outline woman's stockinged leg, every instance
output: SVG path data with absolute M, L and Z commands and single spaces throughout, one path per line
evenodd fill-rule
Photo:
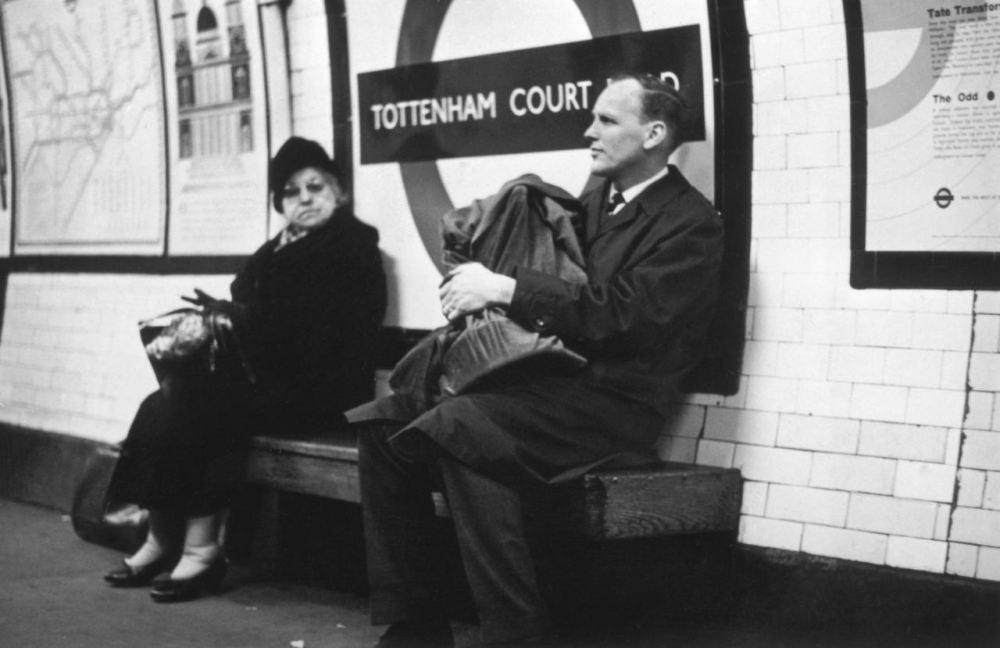
M 131 556 L 125 558 L 123 567 L 108 572 L 103 579 L 113 587 L 136 587 L 146 585 L 159 574 L 173 566 L 177 558 L 177 550 L 180 545 L 182 528 L 180 524 L 181 518 L 172 511 L 158 510 L 149 510 L 147 536 L 142 546 Z
M 181 543 L 180 534 L 182 530 L 178 516 L 173 511 L 157 510 L 149 510 L 147 535 L 143 545 L 132 555 L 125 559 L 125 563 L 134 570 L 140 569 L 170 556 L 176 552 Z
M 207 515 L 187 518 L 181 558 L 171 574 L 171 580 L 183 580 L 192 578 L 203 572 L 221 558 L 220 532 L 224 516 L 224 511 L 220 511 Z

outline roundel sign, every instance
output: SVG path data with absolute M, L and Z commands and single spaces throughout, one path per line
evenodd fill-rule
M 394 68 L 358 74 L 358 113 L 361 165 L 397 162 L 407 203 L 424 247 L 441 272 L 440 217 L 454 207 L 438 166 L 438 160 L 581 149 L 587 144 L 582 135 L 590 121 L 593 104 L 609 76 L 622 69 L 655 73 L 674 82 L 693 109 L 691 123 L 685 125 L 689 140 L 706 140 L 702 46 L 699 24 L 643 32 L 632 0 L 609 5 L 599 0 L 574 0 L 592 36 L 590 40 L 435 62 L 431 58 L 451 2 L 428 3 L 408 0 L 404 6 Z M 478 24 L 467 26 L 472 30 L 488 27 Z

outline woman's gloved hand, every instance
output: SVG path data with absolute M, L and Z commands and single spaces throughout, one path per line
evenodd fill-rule
M 233 302 L 226 300 L 221 300 L 213 297 L 198 288 L 194 288 L 195 297 L 182 295 L 181 299 L 188 302 L 202 307 L 207 310 L 221 313 L 232 319 L 236 314 L 237 309 Z

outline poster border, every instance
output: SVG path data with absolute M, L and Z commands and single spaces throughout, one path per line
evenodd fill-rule
M 18 190 L 16 186 L 17 174 L 14 118 L 15 114 L 14 107 L 16 100 L 11 90 L 9 58 L 7 47 L 6 0 L 0 6 L 0 40 L 3 46 L 3 64 L 7 84 L 8 144 L 10 155 L 10 236 L 9 255 L 0 259 L 4 270 L 12 259 L 23 257 L 83 257 L 112 255 L 142 258 L 156 257 L 164 254 L 167 246 L 166 224 L 169 218 L 169 212 L 163 213 L 159 221 L 159 229 L 155 240 L 147 239 L 124 242 L 101 239 L 32 242 L 30 243 L 19 241 L 18 233 L 19 215 L 17 209 Z M 140 0 L 152 12 L 153 26 L 157 42 L 153 45 L 159 58 L 161 79 L 160 95 L 164 103 L 164 116 L 166 109 L 163 82 L 163 55 L 158 14 L 160 0 Z M 169 210 L 169 177 L 163 181 L 164 196 Z M 166 119 L 163 130 L 165 142 L 169 142 Z M 163 166 L 164 174 L 169 172 L 169 160 L 165 160 Z M 100 251 L 103 247 L 107 252 Z
M 867 249 L 866 227 L 867 223 L 867 111 L 868 103 L 866 85 L 863 18 L 860 4 L 865 0 L 843 0 L 846 38 L 850 105 L 851 153 L 851 177 L 850 286 L 857 289 L 880 288 L 969 290 L 974 289 L 1000 289 L 1000 252 L 871 251 Z
M 166 101 L 166 70 L 164 55 L 163 27 L 161 23 L 159 5 L 166 0 L 150 0 L 155 13 L 157 38 L 161 64 L 161 90 L 163 98 L 165 151 L 166 193 L 164 210 L 162 247 L 160 252 L 143 254 L 117 253 L 46 253 L 16 252 L 14 244 L 14 232 L 16 213 L 14 186 L 17 180 L 17 167 L 11 167 L 11 223 L 9 256 L 0 256 L 0 276 L 20 272 L 193 275 L 208 274 L 233 274 L 242 267 L 249 254 L 171 254 L 169 235 L 172 187 L 171 178 L 172 161 L 169 150 L 171 128 Z M 268 159 L 270 159 L 270 103 L 265 95 L 265 122 L 268 133 Z M 253 14 L 260 24 L 261 4 L 256 4 Z M 12 150 L 16 134 L 11 127 L 9 139 Z M 262 30 L 258 30 L 262 50 L 266 47 Z M 0 29 L 4 28 L 4 15 L 0 4 Z M 2 45 L 6 55 L 6 39 L 0 39 Z M 265 196 L 261 200 L 270 205 L 269 199 Z M 2 62 L 7 66 L 7 56 Z
M 3 68 L 2 72 L 4 84 L 3 91 L 3 96 L 6 100 L 3 106 L 3 113 L 0 117 L 6 125 L 6 134 L 5 141 L 6 149 L 1 153 L 8 156 L 9 187 L 7 211 L 9 216 L 7 224 L 7 249 L 0 253 L 0 264 L 14 256 L 14 239 L 16 165 L 13 164 L 14 140 L 15 135 L 13 129 L 13 113 L 11 103 L 9 59 L 7 53 L 7 39 L 0 36 L 0 64 Z M 0 35 L 6 33 L 5 14 L 0 6 Z M 0 302 L 0 327 L 2 327 L 2 302 Z M 0 288 L 6 286 L 5 280 Z

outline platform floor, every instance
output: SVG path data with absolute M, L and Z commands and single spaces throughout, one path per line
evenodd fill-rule
M 364 598 L 309 584 L 266 581 L 236 568 L 223 593 L 188 603 L 167 605 L 152 603 L 144 589 L 122 590 L 105 587 L 100 576 L 121 559 L 116 552 L 82 541 L 74 534 L 67 515 L 0 499 L 0 646 L 15 648 L 101 648 L 154 646 L 161 648 L 363 648 L 373 645 L 382 629 L 368 625 Z M 885 638 L 793 634 L 780 627 L 749 628 L 740 623 L 671 623 L 668 628 L 654 618 L 633 627 L 603 631 L 571 629 L 564 643 L 568 648 L 748 648 L 885 646 Z M 911 639 L 893 646 L 947 646 L 972 645 L 943 639 L 916 642 Z M 461 646 L 468 632 L 459 635 Z

